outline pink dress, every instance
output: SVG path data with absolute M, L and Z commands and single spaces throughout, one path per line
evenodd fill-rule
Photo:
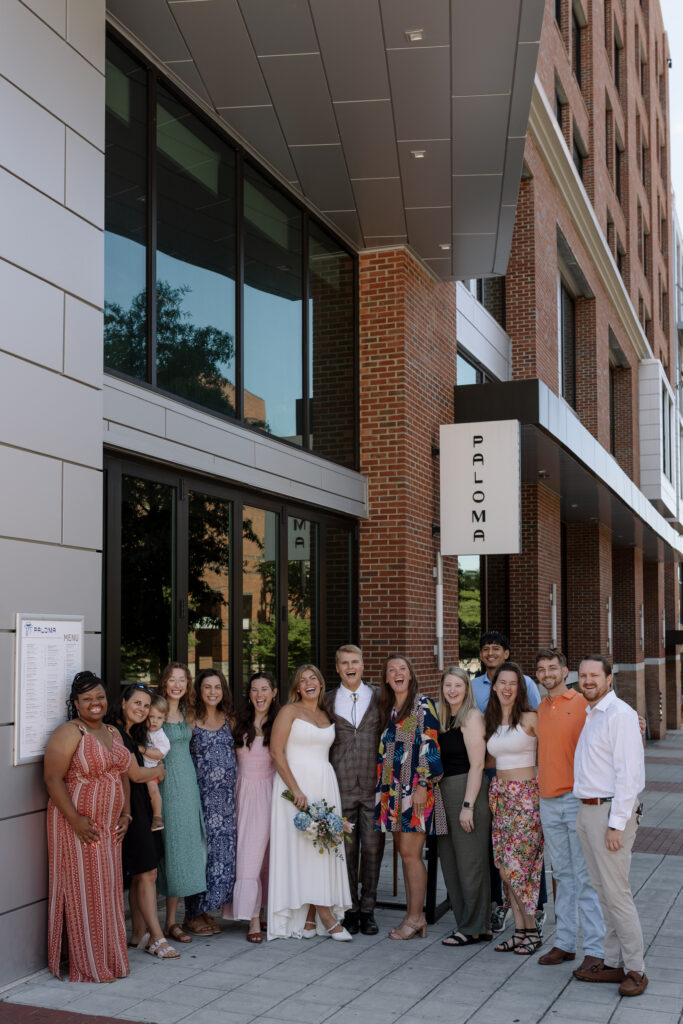
M 235 884 L 232 904 L 223 904 L 223 917 L 231 919 L 248 920 L 258 915 L 261 907 L 266 905 L 267 897 L 271 804 L 272 792 L 275 769 L 268 748 L 263 746 L 263 738 L 256 736 L 250 748 L 243 746 L 236 748 L 238 772 L 236 792 L 237 816 L 237 839 Z

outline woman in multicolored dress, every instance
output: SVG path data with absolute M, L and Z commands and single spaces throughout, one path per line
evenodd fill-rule
M 427 874 L 422 855 L 426 836 L 430 834 L 440 835 L 446 833 L 446 820 L 438 784 L 443 772 L 438 742 L 439 720 L 432 701 L 420 693 L 414 669 L 408 659 L 398 654 L 391 654 L 385 663 L 380 690 L 380 707 L 385 725 L 379 745 L 375 826 L 379 831 L 391 832 L 401 857 L 406 893 L 406 914 L 402 922 L 388 933 L 391 939 L 408 940 L 418 935 L 426 938 L 426 923 L 423 912 L 427 881 Z
M 236 779 L 237 771 L 233 738 L 231 728 L 233 724 L 232 701 L 226 678 L 221 671 L 206 668 L 197 674 L 194 687 L 195 721 L 190 744 L 190 752 L 196 769 L 207 841 L 206 891 L 185 899 L 185 929 L 203 934 L 208 926 L 210 933 L 220 932 L 220 926 L 209 913 L 232 901 L 235 878 L 236 832 Z
M 492 827 L 494 860 L 512 907 L 515 925 L 514 936 L 494 947 L 497 952 L 514 952 L 519 955 L 532 955 L 542 943 L 534 918 L 538 900 L 541 874 L 543 867 L 543 837 L 540 818 L 536 762 L 537 758 L 536 712 L 530 709 L 523 674 L 518 665 L 506 661 L 497 671 L 493 678 L 490 697 L 485 714 L 485 730 L 488 751 L 496 762 L 496 774 L 489 787 L 489 801 L 493 819 Z

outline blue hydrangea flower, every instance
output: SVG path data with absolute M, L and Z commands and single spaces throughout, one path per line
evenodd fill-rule
M 298 811 L 293 820 L 296 828 L 301 831 L 305 831 L 308 829 L 312 822 L 311 816 L 307 813 L 303 811 Z
M 329 828 L 332 832 L 341 833 L 343 826 L 343 821 L 339 816 L 331 812 L 326 815 L 326 820 Z

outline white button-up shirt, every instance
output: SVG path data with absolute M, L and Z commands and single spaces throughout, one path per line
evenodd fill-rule
M 342 684 L 337 689 L 334 708 L 335 714 L 344 719 L 357 728 L 360 724 L 371 700 L 372 692 L 371 688 L 362 681 L 356 691 L 352 691 Z M 354 714 L 354 696 L 355 698 L 355 717 Z
M 581 733 L 575 752 L 573 793 L 577 798 L 612 797 L 608 826 L 623 830 L 631 816 L 637 796 L 645 786 L 644 750 L 636 711 L 615 695 L 614 691 L 609 691 L 596 705 L 586 707 L 586 723 Z

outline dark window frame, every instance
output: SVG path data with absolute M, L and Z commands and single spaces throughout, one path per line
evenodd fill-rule
M 239 705 L 242 698 L 242 576 L 238 568 L 242 563 L 242 515 L 244 506 L 253 506 L 274 512 L 278 515 L 278 576 L 277 613 L 280 627 L 277 648 L 277 669 L 281 698 L 287 699 L 288 685 L 287 647 L 288 577 L 287 518 L 292 515 L 318 524 L 319 551 L 324 552 L 327 529 L 348 530 L 352 543 L 350 592 L 351 635 L 346 642 L 359 643 L 359 602 L 358 523 L 352 518 L 292 501 L 284 501 L 267 492 L 234 483 L 228 483 L 193 470 L 179 470 L 144 459 L 105 450 L 105 540 L 103 581 L 104 621 L 102 662 L 105 667 L 110 699 L 118 697 L 120 677 L 121 519 L 122 477 L 129 476 L 173 487 L 175 494 L 175 521 L 173 639 L 172 659 L 187 663 L 188 610 L 187 605 L 188 526 L 189 494 L 194 491 L 232 503 L 231 563 L 232 567 L 230 621 L 231 628 L 230 673 L 234 701 Z M 327 577 L 325 558 L 319 558 L 318 602 L 318 643 L 321 654 L 325 651 L 327 639 L 326 598 Z
M 310 390 L 304 392 L 303 403 L 304 435 L 300 444 L 266 432 L 244 420 L 244 325 L 243 321 L 244 251 L 243 167 L 249 165 L 301 212 L 303 241 L 301 259 L 303 290 L 303 306 L 301 348 L 303 364 L 302 373 L 304 383 L 308 386 L 308 307 L 310 299 L 310 275 L 307 263 L 309 229 L 312 224 L 331 238 L 352 260 L 353 285 L 352 318 L 353 340 L 354 442 L 353 465 L 347 467 L 357 471 L 360 464 L 360 439 L 358 426 L 360 410 L 359 387 L 359 262 L 357 254 L 346 245 L 333 230 L 304 205 L 296 195 L 287 191 L 274 175 L 252 158 L 224 128 L 207 116 L 206 112 L 112 26 L 107 26 L 107 36 L 145 71 L 147 80 L 147 249 L 146 253 L 147 351 L 147 379 L 142 379 L 105 365 L 104 374 L 129 382 L 210 416 L 235 424 L 261 437 L 266 436 L 297 451 L 306 451 L 335 465 L 346 465 L 320 454 L 310 447 L 310 427 L 309 416 Z M 236 268 L 235 287 L 235 416 L 230 416 L 159 387 L 156 376 L 156 287 L 149 286 L 156 281 L 157 213 L 156 169 L 156 97 L 158 83 L 162 85 L 199 120 L 235 151 Z

